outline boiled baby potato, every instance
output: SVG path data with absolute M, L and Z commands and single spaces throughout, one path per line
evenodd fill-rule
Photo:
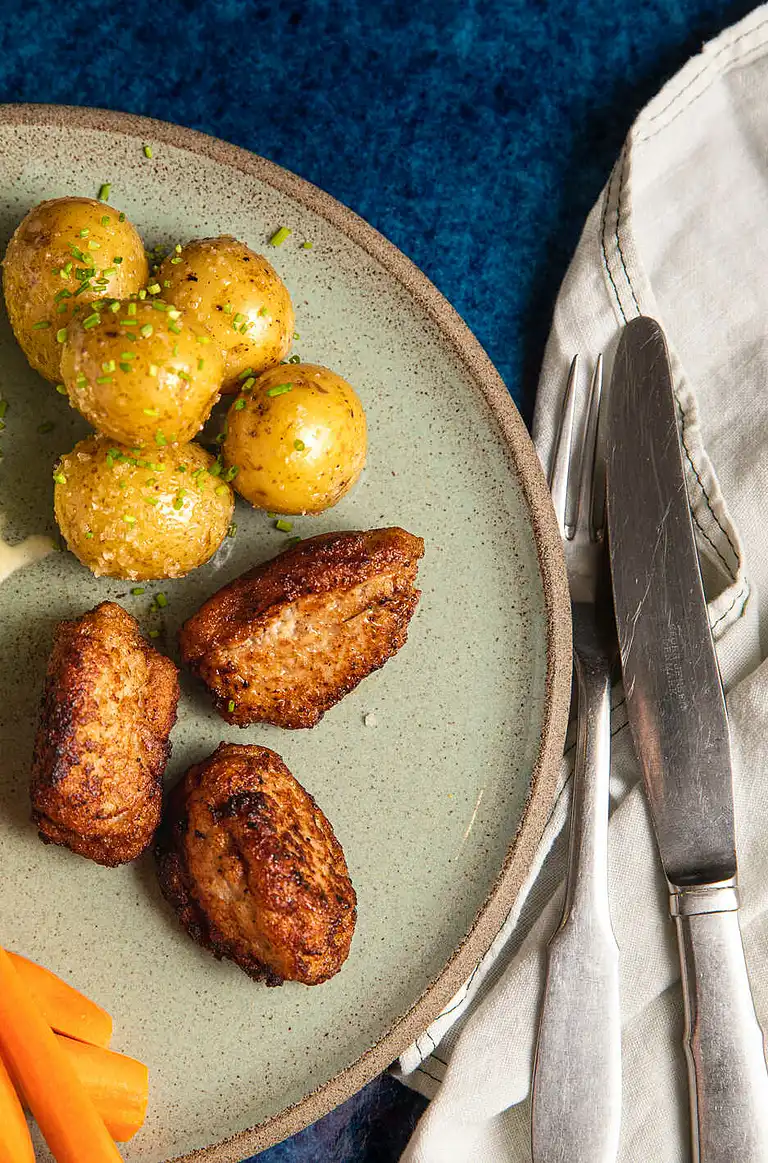
M 83 197 L 64 197 L 41 203 L 29 212 L 17 228 L 8 245 L 3 262 L 3 282 L 6 307 L 15 336 L 33 368 L 53 382 L 59 381 L 61 346 L 73 317 L 86 318 L 91 312 L 94 299 L 124 299 L 137 292 L 148 280 L 148 263 L 139 234 L 123 214 L 103 202 Z
M 268 261 L 231 236 L 222 236 L 217 238 L 194 240 L 164 260 L 157 275 L 157 284 L 163 288 L 163 296 L 188 313 L 194 313 L 225 351 L 226 365 L 224 392 L 235 392 L 238 387 L 238 377 L 245 371 L 256 374 L 279 363 L 290 350 L 294 333 L 295 317 L 288 290 Z
M 300 364 L 274 367 L 256 380 L 248 376 L 242 383 L 242 393 L 229 410 L 226 439 L 223 448 L 225 462 L 235 474 L 235 489 L 256 507 L 286 514 L 318 513 L 336 504 L 357 480 L 366 459 L 366 420 L 362 405 L 353 388 L 337 374 L 319 365 Z
M 198 320 L 156 298 L 112 304 L 104 311 L 92 313 L 88 318 L 74 320 L 62 349 L 61 374 L 71 402 L 93 426 L 113 440 L 139 445 L 188 441 L 201 429 L 219 395 L 224 369 L 223 353 Z
M 54 469 L 56 519 L 71 551 L 96 575 L 139 580 L 180 577 L 207 561 L 221 543 L 231 522 L 234 500 L 230 486 L 224 481 L 221 463 L 195 444 L 138 450 L 114 443 L 103 435 L 94 435 L 82 441 Z

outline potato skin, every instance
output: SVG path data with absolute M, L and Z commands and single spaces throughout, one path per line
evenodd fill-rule
M 269 261 L 231 236 L 225 235 L 216 238 L 198 239 L 187 243 L 178 254 L 169 255 L 160 266 L 157 280 L 164 288 L 163 295 L 178 307 L 197 316 L 225 351 L 226 368 L 223 389 L 225 393 L 237 391 L 239 375 L 249 368 L 256 374 L 284 359 L 291 347 L 296 319 L 289 293 Z M 238 328 L 250 324 L 244 333 Z
M 254 979 L 265 978 L 270 986 L 290 979 L 308 985 L 320 984 L 338 972 L 348 955 L 356 919 L 356 899 L 341 846 L 327 818 L 275 752 L 262 747 L 222 743 L 209 759 L 191 768 L 171 792 L 164 812 L 156 852 L 160 886 L 189 935 L 219 958 L 229 958 Z
M 259 721 L 289 729 L 312 728 L 333 705 L 402 648 L 421 593 L 415 587 L 419 559 L 424 551 L 424 540 L 395 527 L 359 532 L 326 533 L 304 541 L 240 576 L 215 593 L 180 629 L 181 658 L 206 684 L 220 715 L 228 722 L 243 727 Z
M 207 470 L 216 466 L 214 458 L 196 444 L 150 448 L 138 451 L 112 442 L 107 437 L 95 435 L 84 440 L 60 460 L 55 470 L 54 513 L 69 548 L 95 575 L 137 580 L 180 577 L 207 561 L 220 545 L 231 521 L 234 500 L 231 488 Z
M 107 309 L 96 326 L 85 328 L 81 318 L 72 323 L 62 348 L 61 375 L 71 402 L 92 425 L 113 440 L 131 444 L 153 444 L 159 431 L 169 443 L 187 443 L 202 427 L 219 395 L 224 369 L 223 353 L 199 321 L 155 298 L 142 302 L 122 302 L 117 313 Z
M 358 479 L 365 463 L 367 448 L 367 425 L 362 403 L 352 387 L 336 373 L 318 365 L 301 364 L 276 367 L 262 374 L 251 388 L 242 393 L 228 413 L 228 433 L 222 450 L 227 464 L 239 468 L 234 488 L 255 507 L 286 514 L 319 513 L 336 504 Z M 290 391 L 278 390 L 290 384 Z
M 3 262 L 3 284 L 6 306 L 14 334 L 32 367 L 53 383 L 60 379 L 61 346 L 56 337 L 59 330 L 68 327 L 73 317 L 86 318 L 95 299 L 126 299 L 145 285 L 148 277 L 148 266 L 143 244 L 136 230 L 127 219 L 119 221 L 119 212 L 111 206 L 90 198 L 64 197 L 43 202 L 29 211 L 17 228 L 8 245 Z M 87 279 L 79 279 L 76 273 L 91 270 L 95 272 Z M 59 273 L 68 263 L 72 266 L 64 278 Z M 77 258 L 72 249 L 85 257 L 85 262 Z M 85 282 L 88 289 L 75 295 Z
M 161 816 L 163 774 L 170 752 L 169 736 L 175 720 L 179 693 L 176 666 L 146 643 L 134 618 L 114 602 L 105 602 L 78 619 L 59 623 L 48 665 L 34 752 L 31 791 L 33 816 L 43 840 L 68 847 L 73 851 L 108 867 L 134 860 L 150 845 Z

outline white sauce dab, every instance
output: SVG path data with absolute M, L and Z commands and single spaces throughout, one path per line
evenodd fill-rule
M 5 522 L 4 518 L 0 517 L 0 585 L 16 571 L 41 560 L 54 551 L 55 547 L 51 539 L 41 535 L 33 535 L 14 545 L 7 544 L 1 537 L 2 529 Z

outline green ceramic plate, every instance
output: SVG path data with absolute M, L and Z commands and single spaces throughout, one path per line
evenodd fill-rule
M 111 871 L 39 842 L 28 817 L 27 775 L 41 681 L 55 623 L 108 598 L 122 602 L 148 630 L 155 625 L 148 600 L 161 587 L 170 599 L 158 645 L 175 657 L 176 628 L 213 590 L 286 544 L 270 520 L 237 501 L 238 533 L 211 563 L 184 580 L 148 586 L 146 596 L 132 597 L 125 583 L 94 579 L 70 554 L 58 552 L 8 578 L 0 589 L 2 763 L 0 767 L 0 941 L 52 968 L 108 1008 L 115 1017 L 114 1047 L 150 1064 L 150 1109 L 145 1127 L 124 1150 L 125 1159 L 153 1163 L 204 1149 L 198 1159 L 235 1161 L 288 1135 L 346 1097 L 389 1063 L 436 1015 L 491 942 L 518 890 L 549 811 L 565 727 L 570 676 L 569 612 L 560 549 L 544 480 L 520 418 L 486 355 L 447 303 L 407 259 L 360 219 L 309 184 L 258 157 L 185 129 L 101 111 L 30 106 L 0 108 L 0 240 L 3 245 L 26 210 L 42 199 L 68 194 L 95 195 L 102 181 L 112 182 L 112 203 L 125 211 L 150 244 L 230 232 L 260 250 L 279 224 L 292 227 L 290 241 L 269 254 L 293 294 L 303 359 L 328 365 L 356 385 L 368 414 L 369 462 L 360 484 L 332 512 L 296 521 L 297 534 L 398 524 L 427 540 L 420 580 L 423 594 L 405 649 L 308 732 L 229 728 L 214 714 L 201 689 L 185 679 L 168 780 L 211 752 L 221 739 L 263 743 L 277 750 L 328 815 L 343 846 L 358 895 L 359 919 L 350 957 L 339 976 L 319 987 L 266 988 L 201 950 L 182 932 L 158 891 L 151 858 Z M 85 423 L 26 364 L 3 315 L 0 321 L 0 392 L 9 402 L 0 470 L 0 504 L 7 541 L 54 533 L 51 464 L 86 432 Z

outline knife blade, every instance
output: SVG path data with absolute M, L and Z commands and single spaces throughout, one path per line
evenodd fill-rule
M 628 713 L 643 773 L 664 870 L 671 884 L 682 885 L 721 881 L 737 875 L 729 734 L 722 686 L 711 634 L 689 506 L 677 424 L 677 412 L 664 336 L 656 323 L 643 317 L 626 327 L 614 363 L 609 419 L 610 460 L 609 533 L 615 608 Z
M 684 1046 L 689 1070 L 693 1155 L 703 1163 L 766 1163 L 768 1159 L 768 1082 L 762 1037 L 751 996 L 737 914 L 739 906 L 731 756 L 725 699 L 710 629 L 687 492 L 671 370 L 664 333 L 655 321 L 642 316 L 625 326 L 616 352 L 608 404 L 607 463 L 607 523 L 615 610 L 628 715 L 670 895 L 670 912 L 676 921 L 686 1019 Z

